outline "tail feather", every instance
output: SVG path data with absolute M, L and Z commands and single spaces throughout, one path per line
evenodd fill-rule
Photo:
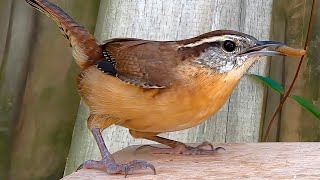
M 82 26 L 76 22 L 67 14 L 60 8 L 54 4 L 46 0 L 26 0 L 26 2 L 39 11 L 43 13 L 55 21 L 65 38 L 68 39 L 73 49 L 72 53 L 77 63 L 81 68 L 85 68 L 91 65 L 95 64 L 95 62 L 103 57 L 102 48 L 98 41 Z

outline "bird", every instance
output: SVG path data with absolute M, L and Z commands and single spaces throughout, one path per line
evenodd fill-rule
M 222 147 L 214 148 L 211 143 L 205 142 L 196 147 L 192 147 L 181 142 L 161 137 L 160 133 L 177 131 L 193 127 L 202 123 L 217 112 L 221 108 L 233 91 L 241 78 L 247 71 L 260 57 L 280 55 L 289 55 L 284 52 L 277 51 L 276 47 L 288 47 L 284 43 L 272 41 L 260 41 L 250 35 L 232 30 L 216 30 L 188 39 L 173 41 L 158 41 L 130 38 L 116 38 L 107 40 L 101 43 L 83 27 L 56 5 L 46 0 L 24 0 L 29 4 L 55 21 L 65 38 L 69 41 L 76 64 L 80 67 L 81 71 L 77 78 L 78 91 L 84 102 L 88 105 L 90 112 L 87 122 L 88 127 L 97 143 L 102 157 L 101 161 L 89 160 L 83 163 L 78 169 L 99 169 L 111 174 L 122 174 L 126 176 L 137 170 L 149 168 L 156 174 L 155 167 L 149 162 L 137 160 L 122 164 L 118 164 L 114 159 L 105 144 L 101 131 L 112 125 L 116 125 L 128 128 L 131 135 L 135 138 L 142 138 L 163 144 L 169 147 L 154 149 L 154 153 L 175 154 L 213 154 Z M 212 147 L 208 150 L 204 148 L 206 146 Z

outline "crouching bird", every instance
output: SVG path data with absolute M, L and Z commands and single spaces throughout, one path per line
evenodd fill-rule
M 155 168 L 151 163 L 137 160 L 122 164 L 117 164 L 108 150 L 101 135 L 101 131 L 113 124 L 128 128 L 133 138 L 142 138 L 154 141 L 169 146 L 169 148 L 154 150 L 158 153 L 196 154 L 212 154 L 216 151 L 207 141 L 197 147 L 191 147 L 181 142 L 167 139 L 157 136 L 161 133 L 181 130 L 195 126 L 203 122 L 219 110 L 233 91 L 240 79 L 252 64 L 261 56 L 285 55 L 285 53 L 277 51 L 274 48 L 287 45 L 282 43 L 269 41 L 259 41 L 250 35 L 230 30 L 222 30 L 214 31 L 189 39 L 174 41 L 155 41 L 127 38 L 111 39 L 101 44 L 83 27 L 76 22 L 60 8 L 46 0 L 25 0 L 32 6 L 54 20 L 70 43 L 72 47 L 72 52 L 76 62 L 80 67 L 82 71 L 77 80 L 79 93 L 90 109 L 90 115 L 86 124 L 93 134 L 101 153 L 102 161 L 96 161 L 90 160 L 83 163 L 80 168 L 99 169 L 111 174 L 120 173 L 127 175 L 138 169 L 151 168 L 155 174 Z M 207 145 L 211 146 L 211 150 L 203 149 Z M 272 46 L 271 50 L 264 49 Z

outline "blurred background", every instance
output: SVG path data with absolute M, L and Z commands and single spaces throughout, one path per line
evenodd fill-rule
M 64 38 L 53 21 L 36 11 L 21 0 L 0 0 L 0 179 L 60 179 L 65 174 L 72 173 L 78 165 L 85 160 L 99 157 L 95 143 L 86 127 L 87 109 L 80 101 L 75 82 L 79 69 L 73 61 L 69 44 Z M 158 1 L 121 0 L 117 1 L 101 0 L 51 0 L 89 30 L 101 41 L 113 37 L 133 37 L 160 40 L 170 40 L 187 38 L 216 29 L 232 29 L 248 33 L 263 40 L 269 39 L 285 42 L 293 47 L 303 48 L 305 40 L 311 8 L 312 0 L 284 0 L 280 1 L 264 0 L 206 0 L 194 1 L 190 0 Z M 164 136 L 188 142 L 199 142 L 206 140 L 217 143 L 232 142 L 259 142 L 282 96 L 263 86 L 260 82 L 249 77 L 244 77 L 239 86 L 221 111 L 204 124 L 189 130 L 175 133 L 165 134 Z M 274 123 L 267 141 L 320 141 L 320 121 L 289 98 Z M 303 67 L 292 94 L 303 96 L 320 109 L 320 36 L 320 3 L 317 3 L 311 39 Z M 271 60 L 257 63 L 250 72 L 271 77 L 288 89 L 299 62 L 297 58 L 276 57 Z M 132 144 L 146 143 L 146 141 L 133 140 L 124 128 L 114 127 L 104 133 L 112 152 Z

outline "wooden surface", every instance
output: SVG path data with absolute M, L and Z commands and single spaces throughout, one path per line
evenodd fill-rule
M 270 26 L 272 6 L 272 0 L 248 0 L 244 1 L 234 0 L 176 0 L 172 1 L 160 0 L 149 0 L 147 1 L 135 0 L 130 1 L 122 0 L 116 1 L 101 1 L 100 9 L 96 29 L 96 37 L 101 41 L 114 37 L 132 37 L 156 40 L 172 40 L 188 38 L 213 30 L 220 29 L 231 29 L 248 33 L 262 40 L 269 39 Z M 200 142 L 206 140 L 212 142 L 257 142 L 259 139 L 260 122 L 263 116 L 264 106 L 264 86 L 253 79 L 244 77 L 230 98 L 219 113 L 201 125 L 187 130 L 164 134 L 162 136 L 186 142 Z M 84 159 L 96 158 L 100 156 L 99 152 L 93 138 L 86 127 L 86 121 L 88 114 L 86 107 L 82 104 L 80 108 L 73 135 L 72 143 L 66 167 L 65 174 L 73 172 Z M 133 144 L 151 143 L 143 140 L 135 140 L 129 135 L 128 130 L 120 127 L 114 126 L 106 129 L 103 133 L 107 147 L 113 152 Z M 263 75 L 267 75 L 267 61 L 261 60 L 251 69 L 250 73 L 255 73 Z
M 246 144 L 221 144 L 227 151 L 222 150 L 211 156 L 194 156 L 172 155 L 158 155 L 150 154 L 147 148 L 138 152 L 134 155 L 136 146 L 124 149 L 114 154 L 118 162 L 126 162 L 129 160 L 137 159 L 146 160 L 153 163 L 157 171 L 157 176 L 152 175 L 152 171 L 150 169 L 139 171 L 132 175 L 128 175 L 128 179 L 217 179 L 305 179 L 320 179 L 320 158 L 319 154 L 320 148 L 320 143 L 248 143 Z M 124 175 L 109 175 L 102 171 L 92 170 L 80 170 L 62 179 L 65 180 L 96 180 L 119 179 L 123 179 Z

